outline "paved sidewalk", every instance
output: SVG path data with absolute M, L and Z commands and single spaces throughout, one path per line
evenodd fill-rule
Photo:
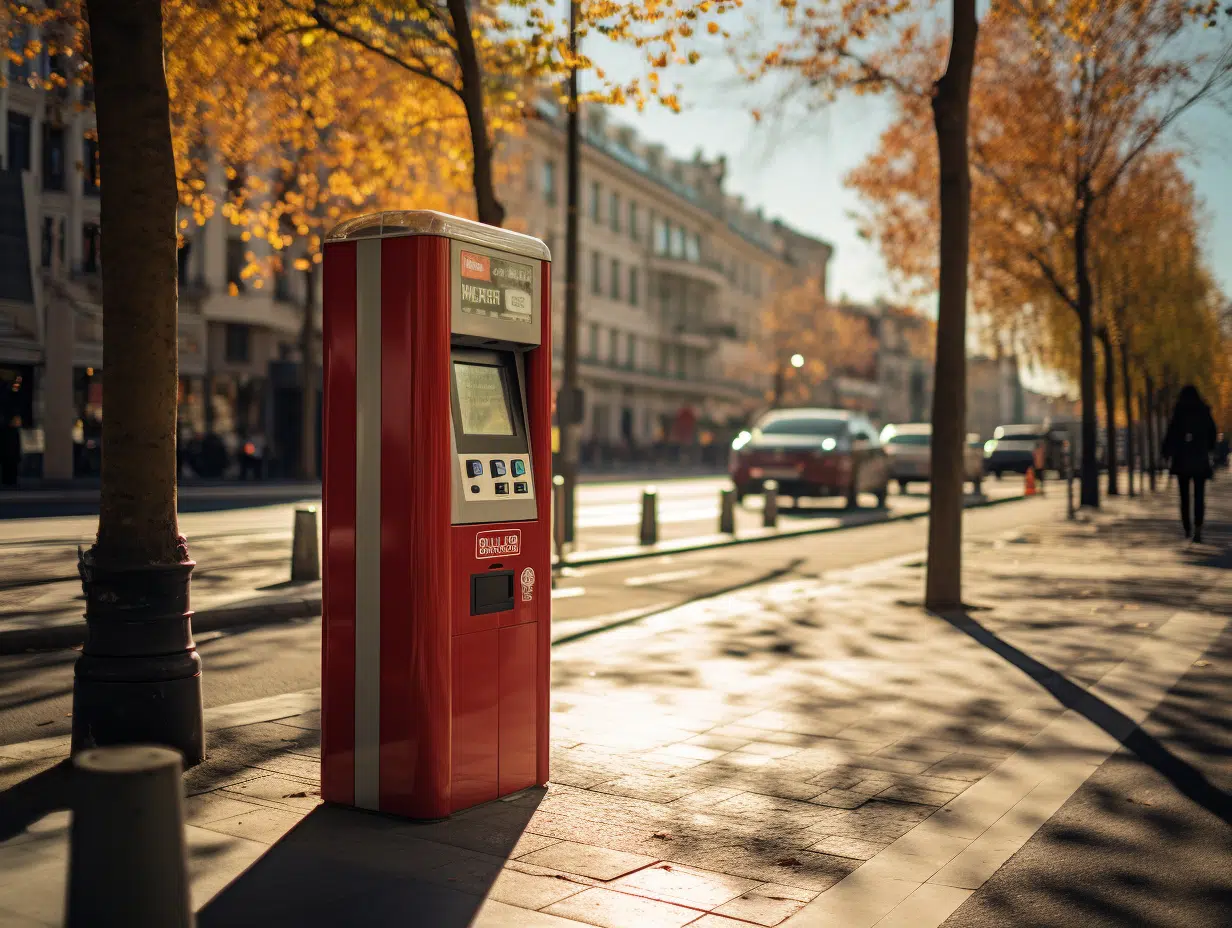
M 967 611 L 941 618 L 919 608 L 923 572 L 916 556 L 816 579 L 793 579 L 675 609 L 634 624 L 562 645 L 553 652 L 553 783 L 433 824 L 411 823 L 318 804 L 319 693 L 313 691 L 210 711 L 210 759 L 186 776 L 194 898 L 201 926 L 435 925 L 651 928 L 766 926 L 936 926 L 976 892 L 1124 742 L 1141 747 L 1139 724 L 1227 627 L 1232 608 L 1227 556 L 1229 501 L 1216 485 L 1207 547 L 1185 546 L 1161 516 L 1171 503 L 1117 504 L 1089 521 L 1054 523 L 966 547 Z M 67 814 L 57 812 L 0 845 L 0 921 L 7 925 L 59 925 L 64 886 Z M 0 788 L 64 757 L 64 739 L 0 747 Z M 1170 757 L 1167 745 L 1151 739 L 1151 750 Z

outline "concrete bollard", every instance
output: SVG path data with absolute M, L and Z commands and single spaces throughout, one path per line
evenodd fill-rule
M 73 757 L 75 789 L 71 829 L 66 924 L 69 928 L 132 928 L 137 925 L 182 928 L 196 924 L 191 904 L 185 841 L 181 758 L 179 752 L 160 746 L 134 745 L 88 749 Z
M 318 539 L 318 527 L 317 511 L 315 507 L 295 509 L 292 550 L 291 583 L 305 583 L 320 580 L 320 565 Z
M 778 483 L 774 480 L 767 480 L 764 484 L 763 526 L 767 528 L 773 528 L 777 526 L 778 501 Z
M 658 540 L 657 517 L 657 491 L 652 486 L 643 490 L 642 500 L 641 521 L 639 535 L 639 543 L 644 546 L 655 545 Z
M 724 534 L 735 535 L 735 493 L 733 489 L 728 488 L 720 490 L 720 508 L 718 532 Z

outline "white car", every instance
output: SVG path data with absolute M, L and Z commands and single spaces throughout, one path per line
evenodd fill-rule
M 926 423 L 888 424 L 882 431 L 880 439 L 889 459 L 891 478 L 897 481 L 901 493 L 905 493 L 912 482 L 928 482 L 930 478 L 931 448 L 931 425 Z M 984 464 L 983 446 L 978 435 L 969 434 L 964 445 L 964 480 L 972 482 L 976 494 L 981 492 Z

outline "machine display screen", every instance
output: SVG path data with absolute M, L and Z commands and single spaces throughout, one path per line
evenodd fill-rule
M 453 365 L 462 430 L 465 434 L 481 436 L 513 436 L 514 430 L 504 377 L 500 368 L 495 366 L 455 362 Z

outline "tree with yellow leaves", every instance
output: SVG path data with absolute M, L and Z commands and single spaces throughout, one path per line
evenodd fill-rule
M 804 282 L 774 289 L 760 315 L 760 322 L 752 355 L 764 360 L 773 385 L 767 399 L 774 407 L 818 402 L 828 379 L 843 373 L 866 373 L 873 363 L 876 345 L 865 317 L 826 301 L 816 278 Z

